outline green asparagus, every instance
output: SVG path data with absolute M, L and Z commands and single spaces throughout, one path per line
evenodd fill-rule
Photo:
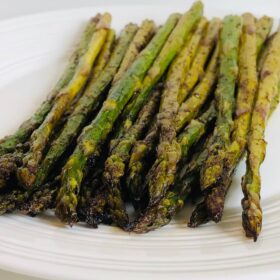
M 38 170 L 35 182 L 35 187 L 43 184 L 51 171 L 54 165 L 73 141 L 79 134 L 85 123 L 90 116 L 92 112 L 96 111 L 101 101 L 102 94 L 112 80 L 133 37 L 137 29 L 137 26 L 133 24 L 129 24 L 123 31 L 114 50 L 108 63 L 104 69 L 100 74 L 98 78 L 91 83 L 90 83 L 85 92 L 78 102 L 73 112 L 69 117 L 58 138 L 54 142 L 48 152 Z
M 280 67 L 280 50 L 279 46 L 280 42 L 280 30 L 279 28 L 276 34 L 272 41 L 260 75 L 260 78 L 256 103 L 252 114 L 252 118 L 248 140 L 248 149 L 246 173 L 242 181 L 242 188 L 244 195 L 242 202 L 243 210 L 242 219 L 243 217 L 243 227 L 248 237 L 252 237 L 256 241 L 261 230 L 262 224 L 262 212 L 260 204 L 260 190 L 261 186 L 260 171 L 260 167 L 265 157 L 266 145 L 264 138 L 265 128 L 269 115 L 272 99 L 277 92 L 279 79 Z
M 204 66 L 211 52 L 215 45 L 218 40 L 220 28 L 221 28 L 221 24 L 220 19 L 214 17 L 210 22 L 206 31 L 205 35 L 200 42 L 198 49 L 190 70 L 187 74 L 183 84 L 180 91 L 178 98 L 179 103 L 183 102 L 189 94 L 199 79 L 202 78 L 204 71 Z
M 257 58 L 262 50 L 264 43 L 269 35 L 272 28 L 273 23 L 273 19 L 272 18 L 267 16 L 262 16 L 256 23 L 256 40 Z
M 35 178 L 34 172 L 35 174 L 42 159 L 45 148 L 52 133 L 57 124 L 70 103 L 81 90 L 89 77 L 92 66 L 105 41 L 111 20 L 111 15 L 105 13 L 97 24 L 96 29 L 91 38 L 87 49 L 81 57 L 72 79 L 56 96 L 54 104 L 52 108 L 39 128 L 32 133 L 30 141 L 30 151 L 23 157 L 23 166 L 18 171 L 18 179 L 23 186 L 27 188 L 31 188 Z
M 176 117 L 176 128 L 177 132 L 181 131 L 183 127 L 195 117 L 211 93 L 214 86 L 217 80 L 219 52 L 220 52 L 219 44 L 218 43 L 212 56 L 207 69 L 205 75 L 201 81 L 196 87 L 189 98 L 184 102 L 180 106 L 178 113 Z
M 238 55 L 239 41 L 241 32 L 242 24 L 241 18 L 237 16 L 227 16 L 224 20 L 221 35 L 221 45 L 220 64 L 218 84 L 215 93 L 215 97 L 217 101 L 217 105 L 218 111 L 215 130 L 210 144 L 208 148 L 208 156 L 206 161 L 201 170 L 201 189 L 204 191 L 213 186 L 222 173 L 223 167 L 223 163 L 226 153 L 226 149 L 230 142 L 230 134 L 232 127 L 232 118 L 235 101 L 234 97 L 235 85 L 238 73 L 238 66 L 237 61 Z
M 155 32 L 155 25 L 154 21 L 150 20 L 144 20 L 138 30 L 133 39 L 119 68 L 118 71 L 114 77 L 113 82 L 114 83 L 115 83 L 120 80 L 129 67 L 133 62 L 137 56 L 145 47 L 151 39 L 153 36 Z
M 62 89 L 68 85 L 74 75 L 76 69 L 78 65 L 80 59 L 86 50 L 91 37 L 94 31 L 95 31 L 96 25 L 100 18 L 99 14 L 91 19 L 87 25 L 84 32 L 82 36 L 78 47 L 72 55 L 68 64 L 64 72 L 52 91 L 49 95 L 46 101 L 43 102 L 39 108 L 32 117 L 24 122 L 13 135 L 6 137 L 0 141 L 0 156 L 4 154 L 13 152 L 18 144 L 23 143 L 28 140 L 31 134 L 44 120 L 46 116 L 53 106 L 54 100 L 57 95 Z

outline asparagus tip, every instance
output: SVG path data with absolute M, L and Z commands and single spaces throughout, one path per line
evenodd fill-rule
M 78 222 L 78 217 L 76 212 L 74 208 L 67 204 L 63 203 L 63 201 L 61 201 L 57 204 L 56 208 L 55 213 L 58 218 L 63 222 L 64 222 L 72 227 L 74 224 Z
M 249 211 L 243 211 L 242 216 L 242 222 L 245 233 L 247 237 L 252 238 L 253 238 L 254 242 L 258 241 L 257 240 L 262 227 L 262 221 L 260 217 L 258 217 L 250 215 Z
M 190 220 L 188 224 L 188 227 L 193 228 L 195 228 L 203 224 L 207 223 L 210 219 L 210 218 L 207 211 L 206 205 L 204 201 L 203 201 L 197 205 L 191 215 Z

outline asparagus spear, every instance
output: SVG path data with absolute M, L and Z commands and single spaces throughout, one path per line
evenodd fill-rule
M 121 65 L 117 73 L 114 78 L 113 83 L 113 84 L 117 82 L 123 75 L 132 63 L 135 58 L 141 52 L 151 39 L 153 36 L 155 32 L 155 25 L 153 21 L 149 20 L 144 20 L 142 24 L 137 32 L 130 45 Z M 117 144 L 120 137 L 121 125 L 123 124 L 120 122 L 115 130 L 111 141 L 110 142 L 110 149 L 113 149 Z
M 110 59 L 103 72 L 94 80 L 90 83 L 85 92 L 78 102 L 73 112 L 69 117 L 58 138 L 55 140 L 41 164 L 36 175 L 35 185 L 37 186 L 41 185 L 45 181 L 55 164 L 73 141 L 79 134 L 85 123 L 90 116 L 91 113 L 95 111 L 101 101 L 101 95 L 112 80 L 133 37 L 137 29 L 137 26 L 133 24 L 128 24 L 121 34 L 117 44 L 112 54 Z
M 118 136 L 120 137 L 131 127 L 144 103 L 145 103 L 152 89 L 155 84 L 162 76 L 169 65 L 183 45 L 191 31 L 192 31 L 202 17 L 203 10 L 203 6 L 201 2 L 195 2 L 189 11 L 184 14 L 179 21 L 176 27 L 169 37 L 166 43 L 143 81 L 141 90 L 139 93 L 126 108 L 121 118 L 123 123 L 122 130 L 118 132 Z
M 150 20 L 144 20 L 139 28 L 132 41 L 120 66 L 116 75 L 114 76 L 113 83 L 115 83 L 122 78 L 122 77 L 129 67 L 133 62 L 137 56 L 144 48 L 146 46 L 153 36 L 155 32 L 156 27 L 154 21 Z
M 253 112 L 248 141 L 248 149 L 246 173 L 242 181 L 242 188 L 244 195 L 242 202 L 243 210 L 242 219 L 243 217 L 243 227 L 248 237 L 252 237 L 256 241 L 261 230 L 262 224 L 262 212 L 260 204 L 260 190 L 261 186 L 260 171 L 260 167 L 265 157 L 266 143 L 264 139 L 265 128 L 269 115 L 272 100 L 277 91 L 280 69 L 280 50 L 279 46 L 280 42 L 280 27 L 272 41 L 272 42 L 261 72 L 256 103 Z
M 265 41 L 269 35 L 270 32 L 272 28 L 273 23 L 273 19 L 272 18 L 267 16 L 262 16 L 256 23 L 256 42 L 257 56 L 259 56 L 260 52 L 261 52 Z
M 108 191 L 108 201 L 110 212 L 112 218 L 115 223 L 122 227 L 126 226 L 128 222 L 128 216 L 125 209 L 124 203 L 122 199 L 121 180 L 124 176 L 125 170 L 126 165 L 129 159 L 131 149 L 136 141 L 141 137 L 151 122 L 155 114 L 158 107 L 161 93 L 160 85 L 153 94 L 148 102 L 142 109 L 139 114 L 139 116 L 135 123 L 127 133 L 122 137 L 105 162 L 105 166 L 103 174 L 103 184 L 107 187 Z
M 174 216 L 182 207 L 191 190 L 191 186 L 197 181 L 197 174 L 194 174 L 194 169 L 190 170 L 187 166 L 185 173 L 179 172 L 176 173 L 175 186 L 173 189 L 167 191 L 166 195 L 157 203 L 151 206 L 148 206 L 145 210 L 132 225 L 132 229 L 134 232 L 141 233 L 156 229 L 169 223 Z M 198 119 L 192 121 L 186 129 L 178 137 L 178 142 L 179 142 L 185 159 L 187 158 L 188 152 L 190 147 L 201 138 L 210 122 L 215 118 L 216 112 L 214 104 L 212 103 L 207 111 L 201 115 Z M 197 160 L 196 164 L 201 161 Z
M 89 81 L 87 87 L 95 81 L 103 70 L 110 58 L 113 49 L 115 45 L 115 31 L 112 29 L 108 29 L 108 33 L 106 37 L 106 40 L 99 54 L 92 70 L 92 73 Z M 83 94 L 83 90 L 81 93 L 77 95 L 70 105 L 66 110 L 63 117 L 62 124 L 63 125 L 57 127 L 59 132 L 66 122 L 67 118 L 72 114 L 79 100 Z
M 43 187 L 36 190 L 32 193 L 29 192 L 29 194 L 26 200 L 20 205 L 18 207 L 22 213 L 30 216 L 34 217 L 48 209 L 53 208 L 57 191 L 57 187 L 60 176 L 57 176 L 54 180 L 49 183 L 45 184 Z
M 221 45 L 220 64 L 218 84 L 215 94 L 217 101 L 218 113 L 215 130 L 210 144 L 208 148 L 208 157 L 201 171 L 201 189 L 204 191 L 213 186 L 222 173 L 226 149 L 230 141 L 230 134 L 232 127 L 232 119 L 234 104 L 234 99 L 235 83 L 237 78 L 238 70 L 237 61 L 239 42 L 242 24 L 241 22 L 241 18 L 237 16 L 227 16 L 224 20 L 221 35 Z
M 190 70 L 187 74 L 183 84 L 180 91 L 178 98 L 179 103 L 183 102 L 191 91 L 197 82 L 202 76 L 204 72 L 204 66 L 208 58 L 218 39 L 221 26 L 220 19 L 214 17 L 210 22 L 206 31 L 205 35 L 200 42 L 198 49 Z
M 152 153 L 155 149 L 158 137 L 158 130 L 157 123 L 158 122 L 154 121 L 149 130 L 147 134 L 143 140 L 138 140 L 135 144 L 132 150 L 128 167 L 128 175 L 126 179 L 126 183 L 132 200 L 135 206 L 138 204 L 142 197 L 145 188 L 144 179 L 145 175 L 149 168 L 149 163 L 152 162 L 151 158 L 153 158 Z
M 89 85 L 86 87 L 90 87 L 90 84 L 97 80 L 97 79 L 104 69 L 111 57 L 113 49 L 114 49 L 115 45 L 115 39 L 116 35 L 114 30 L 112 29 L 108 29 L 108 34 L 107 32 L 106 40 L 98 56 L 95 64 L 93 68 L 91 76 Z
M 102 187 L 98 188 L 93 196 L 89 198 L 88 202 L 87 200 L 87 205 L 85 209 L 85 220 L 88 225 L 94 228 L 97 228 L 98 224 L 103 223 L 108 223 L 108 219 L 110 219 L 107 212 L 106 211 L 106 207 L 108 203 L 107 201 L 108 195 L 108 191 L 106 188 Z
M 60 91 L 63 88 L 69 83 L 73 76 L 78 64 L 80 58 L 84 53 L 88 46 L 91 37 L 96 27 L 97 22 L 100 18 L 100 15 L 98 15 L 89 21 L 81 38 L 79 45 L 72 55 L 68 64 L 61 77 L 49 95 L 46 101 L 44 101 L 32 117 L 24 122 L 18 129 L 14 134 L 6 137 L 0 141 L 0 156 L 6 153 L 10 153 L 15 151 L 17 145 L 26 141 L 27 141 L 32 132 L 42 123 L 48 113 L 51 109 L 53 105 L 54 100 L 56 96 Z
M 209 96 L 217 80 L 219 52 L 220 52 L 219 44 L 217 44 L 206 71 L 205 75 L 201 81 L 194 90 L 190 97 L 186 101 L 181 104 L 180 108 L 176 117 L 176 128 L 177 132 L 181 130 L 189 121 L 195 117 Z
M 59 191 L 57 199 L 56 213 L 62 221 L 66 221 L 71 224 L 76 221 L 76 215 L 77 197 L 89 157 L 98 156 L 99 149 L 106 139 L 111 130 L 114 123 L 127 102 L 132 96 L 136 86 L 142 81 L 146 73 L 152 64 L 154 60 L 160 51 L 165 41 L 178 20 L 178 15 L 175 14 L 170 17 L 166 23 L 157 33 L 146 47 L 139 55 L 120 81 L 112 87 L 107 98 L 98 114 L 89 126 L 85 127 L 82 134 L 79 139 L 78 144 L 74 152 L 64 167 L 62 179 L 62 185 Z
M 27 198 L 28 197 L 28 193 L 27 191 L 19 190 L 14 190 L 10 192 L 1 196 L 0 199 L 0 215 L 4 215 L 3 214 L 12 212 L 18 208 Z
M 96 228 L 99 223 L 102 222 L 102 218 L 104 215 L 104 209 L 107 204 L 107 191 L 102 183 L 102 179 L 101 179 L 104 167 L 102 161 L 102 166 L 98 166 L 98 167 L 93 173 L 93 175 L 90 174 L 83 184 L 79 198 L 77 209 L 78 217 L 80 221 L 84 221 L 93 227 Z
M 193 119 L 190 123 L 184 130 L 183 132 L 178 135 L 178 141 L 181 147 L 182 155 L 181 160 L 187 159 L 188 153 L 189 153 L 189 149 L 205 134 L 207 128 L 212 121 L 216 118 L 216 110 L 214 102 L 212 101 L 209 106 L 209 107 L 201 116 L 196 119 Z
M 24 187 L 29 188 L 32 186 L 36 172 L 41 161 L 47 144 L 52 132 L 70 103 L 81 90 L 85 84 L 89 76 L 94 61 L 103 46 L 108 30 L 107 30 L 111 20 L 111 16 L 105 13 L 97 24 L 96 30 L 93 34 L 89 43 L 87 51 L 82 55 L 74 75 L 68 85 L 61 90 L 57 95 L 53 106 L 43 122 L 37 130 L 33 132 L 30 141 L 30 151 L 25 156 L 23 160 L 23 166 L 18 171 L 18 178 L 20 182 Z
M 5 154 L 0 157 L 0 189 L 3 190 L 3 189 L 8 187 L 11 181 L 16 173 L 18 167 L 22 162 L 22 153 L 20 152 L 14 152 L 16 153 L 11 153 Z

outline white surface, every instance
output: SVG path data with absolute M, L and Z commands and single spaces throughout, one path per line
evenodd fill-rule
M 60 224 L 54 217 L 47 215 L 35 219 L 17 215 L 8 215 L 0 218 L 1 227 L 0 244 L 0 268 L 7 270 L 48 279 L 136 279 L 212 279 L 250 279 L 253 274 L 255 279 L 279 279 L 280 250 L 280 219 L 278 214 L 280 209 L 280 191 L 276 182 L 279 177 L 277 173 L 280 154 L 280 133 L 278 127 L 280 116 L 280 109 L 271 118 L 267 132 L 268 148 L 267 157 L 262 169 L 263 179 L 263 195 L 264 222 L 263 231 L 257 244 L 243 237 L 240 219 L 240 177 L 244 172 L 244 165 L 239 168 L 227 202 L 224 220 L 218 225 L 209 224 L 196 230 L 186 228 L 186 217 L 183 213 L 170 225 L 157 231 L 144 235 L 126 234 L 119 230 L 104 226 L 97 230 L 92 230 L 78 225 L 71 229 Z M 63 68 L 74 42 L 87 19 L 99 11 L 110 11 L 113 16 L 113 27 L 118 30 L 130 21 L 139 22 L 146 17 L 154 19 L 161 24 L 170 12 L 186 10 L 192 1 L 181 1 L 163 2 L 160 6 L 124 6 L 125 1 L 119 6 L 93 7 L 74 11 L 58 12 L 11 20 L 0 23 L 1 44 L 0 49 L 0 136 L 12 132 L 41 102 Z M 253 7 L 250 1 L 228 1 L 225 7 L 225 1 L 210 0 L 205 2 L 206 16 L 221 16 L 226 13 L 251 11 L 259 15 L 266 13 L 276 17 L 279 10 L 280 2 L 276 1 L 255 1 Z M 0 279 L 15 280 L 30 280 L 34 278 L 20 276 L 0 271 Z M 35 1 L 18 1 L 24 14 L 29 9 L 20 2 L 33 3 L 29 11 L 38 11 Z M 51 7 L 63 8 L 59 3 Z M 67 1 L 71 6 L 76 3 Z

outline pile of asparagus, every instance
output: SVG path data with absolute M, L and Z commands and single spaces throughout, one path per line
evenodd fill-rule
M 217 18 L 207 20 L 203 15 L 203 3 L 195 2 L 185 14 L 172 14 L 160 28 L 151 20 L 144 20 L 140 26 L 131 23 L 125 26 L 118 37 L 110 27 L 111 17 L 108 13 L 97 15 L 89 21 L 65 71 L 47 98 L 32 117 L 23 123 L 15 133 L 2 139 L 0 143 L 0 214 L 17 210 L 34 217 L 48 209 L 55 209 L 56 216 L 63 222 L 72 225 L 78 222 L 84 222 L 95 228 L 101 223 L 116 225 L 127 231 L 143 233 L 166 225 L 186 203 L 197 201 L 188 226 L 195 227 L 209 221 L 219 222 L 222 218 L 225 200 L 235 170 L 242 157 L 246 155 L 247 169 L 242 181 L 243 199 L 243 226 L 247 236 L 256 240 L 261 230 L 262 214 L 260 203 L 260 166 L 264 160 L 266 145 L 264 136 L 267 120 L 278 104 L 280 91 L 280 30 L 271 35 L 272 19 L 266 16 L 259 19 L 248 13 L 241 16 L 230 15 L 221 20 Z M 135 210 L 135 217 L 132 221 L 127 212 L 127 204 L 132 204 Z

